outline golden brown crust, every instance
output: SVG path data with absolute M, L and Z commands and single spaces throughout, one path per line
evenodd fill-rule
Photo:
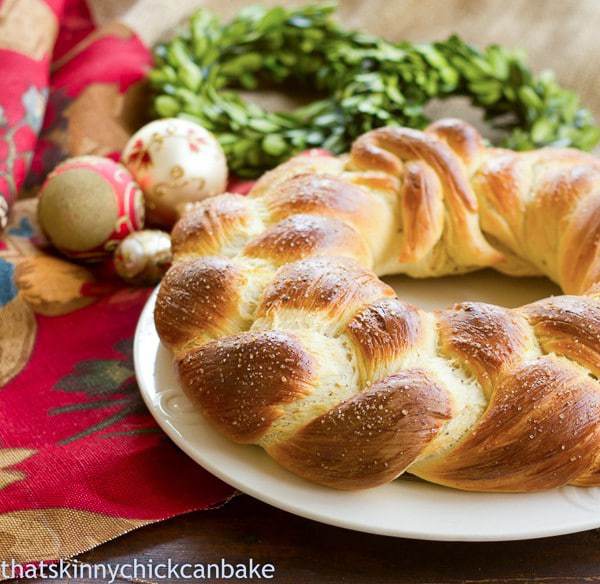
M 372 487 L 392 480 L 402 473 L 431 441 L 451 414 L 451 405 L 448 393 L 424 370 L 412 369 L 390 376 L 318 417 L 295 433 L 292 438 L 268 448 L 268 452 L 282 465 L 299 475 L 317 483 L 341 489 L 354 489 Z
M 583 293 L 600 280 L 600 172 L 594 172 L 592 181 L 588 175 L 584 188 L 588 191 L 588 196 L 577 201 L 572 212 L 569 216 L 569 224 L 560 226 L 564 231 L 558 255 L 558 279 L 566 293 L 579 294 Z
M 446 144 L 422 132 L 406 128 L 381 128 L 368 133 L 357 139 L 353 145 L 351 152 L 354 163 L 360 167 L 372 168 L 377 167 L 376 160 L 381 159 L 381 169 L 392 174 L 399 174 L 403 172 L 403 164 L 399 161 L 421 160 L 434 170 L 439 177 L 450 199 L 450 204 L 462 207 L 469 211 L 477 211 L 477 202 L 464 176 L 457 164 L 457 159 Z M 396 165 L 389 165 L 388 161 L 390 156 L 396 160 Z
M 520 247 L 526 208 L 526 203 L 520 194 L 530 192 L 532 177 L 531 171 L 532 167 L 524 157 L 514 152 L 505 150 L 495 150 L 493 155 L 488 156 L 483 162 L 471 181 L 481 203 L 480 213 L 482 229 L 511 250 L 515 250 Z
M 565 295 L 542 300 L 523 307 L 522 312 L 528 319 L 533 329 L 539 343 L 544 352 L 553 353 L 564 356 L 590 370 L 595 376 L 600 377 L 600 305 L 597 300 L 591 298 Z
M 370 266 L 372 262 L 370 250 L 361 235 L 349 225 L 337 219 L 315 215 L 298 214 L 287 218 L 267 230 L 260 236 L 252 240 L 245 248 L 243 252 L 245 256 L 266 259 L 272 261 L 279 265 L 294 262 L 308 257 L 325 255 L 332 256 L 343 256 L 355 259 L 361 265 Z
M 347 258 L 329 257 L 325 258 L 312 258 L 284 266 L 277 273 L 273 281 L 266 289 L 257 313 L 258 317 L 268 317 L 285 309 L 294 309 L 326 315 L 328 320 L 338 326 L 342 326 L 357 307 L 380 298 L 394 296 L 394 290 L 377 278 L 373 272 L 364 268 L 354 261 Z
M 592 167 L 568 164 L 566 168 L 563 160 L 557 159 L 550 164 L 539 162 L 538 166 L 543 170 L 536 181 L 533 199 L 529 205 L 525 217 L 524 230 L 529 236 L 525 246 L 537 249 L 536 255 L 543 271 L 557 281 L 566 282 L 565 292 L 581 292 L 581 283 L 597 252 L 597 239 L 600 235 L 597 222 L 600 217 L 600 200 L 590 209 L 590 194 L 595 186 L 600 187 L 600 174 L 593 171 Z M 578 209 L 581 198 L 586 202 L 583 215 Z M 582 224 L 577 223 L 584 216 Z
M 322 216 L 338 218 L 346 221 L 355 227 L 360 229 L 371 215 L 373 202 L 363 188 L 329 175 L 307 174 L 302 174 L 293 177 L 280 184 L 277 189 L 270 194 L 265 195 L 267 208 L 273 221 L 279 221 L 295 214 L 318 214 Z
M 240 195 L 227 193 L 203 201 L 190 207 L 174 227 L 171 234 L 173 254 L 177 258 L 185 254 L 206 255 L 214 255 L 220 253 L 222 249 L 236 238 L 247 232 L 253 218 L 253 214 L 247 198 Z
M 313 360 L 292 335 L 271 331 L 257 333 L 244 333 L 212 342 L 187 354 L 177 365 L 183 387 L 189 397 L 218 429 L 236 442 L 247 443 L 256 442 L 281 414 L 280 406 L 298 399 L 311 392 L 315 366 Z
M 416 263 L 432 250 L 443 234 L 444 224 L 444 206 L 440 183 L 436 174 L 426 165 L 419 161 L 407 162 L 405 173 L 401 198 L 401 210 L 403 222 L 403 238 L 398 258 L 401 263 Z
M 279 185 L 291 178 L 304 174 L 321 174 L 336 173 L 340 171 L 343 166 L 338 158 L 326 156 L 312 156 L 298 155 L 283 163 L 259 178 L 251 190 L 248 196 L 253 198 L 257 198 L 275 191 L 279 188 Z
M 527 491 L 553 488 L 569 483 L 585 472 L 593 462 L 600 439 L 600 394 L 596 382 L 587 377 L 583 371 L 571 367 L 569 362 L 552 356 L 546 356 L 521 365 L 503 378 L 496 388 L 485 414 L 457 447 L 429 464 L 421 463 L 417 474 L 428 480 L 466 490 L 501 491 Z
M 438 179 L 446 208 L 446 230 L 445 234 L 450 255 L 457 261 L 469 265 L 492 265 L 504 259 L 502 253 L 490 246 L 481 232 L 478 221 L 478 202 L 470 184 L 463 164 L 447 144 L 430 134 L 411 129 L 394 127 L 377 129 L 363 135 L 354 142 L 351 152 L 353 164 L 359 168 L 373 168 L 394 174 L 405 176 L 407 162 L 418 161 L 425 164 L 435 173 Z
M 362 382 L 380 378 L 382 374 L 388 367 L 402 359 L 407 353 L 421 342 L 425 333 L 420 311 L 412 305 L 403 302 L 396 298 L 386 298 L 370 304 L 358 312 L 346 326 L 345 331 L 356 351 Z
M 238 269 L 228 260 L 218 257 L 203 257 L 192 261 L 176 264 L 170 268 L 163 280 L 157 297 L 155 309 L 155 324 L 162 342 L 177 352 L 189 345 L 203 342 L 237 332 L 243 319 L 240 313 L 240 287 L 244 280 Z
M 443 311 L 438 315 L 439 331 L 439 352 L 458 363 L 476 378 L 488 395 L 493 392 L 499 376 L 522 359 L 532 340 L 527 322 L 523 317 L 513 311 L 485 303 L 467 302 L 455 306 L 452 310 Z
M 347 175 L 343 175 L 345 179 L 354 184 L 366 187 L 370 189 L 382 191 L 388 191 L 392 193 L 396 193 L 400 190 L 401 184 L 400 180 L 394 176 L 383 172 L 373 171 L 365 171 L 358 174 L 356 173 L 348 173 Z
M 429 125 L 426 130 L 427 133 L 432 134 L 446 143 L 461 159 L 467 168 L 471 168 L 476 165 L 484 149 L 483 139 L 479 133 L 473 126 L 466 124 L 461 120 L 450 118 L 446 118 L 437 121 Z

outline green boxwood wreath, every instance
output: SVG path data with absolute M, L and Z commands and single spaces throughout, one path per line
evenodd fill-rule
M 241 176 L 254 176 L 309 147 L 322 147 L 337 153 L 344 152 L 358 135 L 382 125 L 398 125 L 422 128 L 427 122 L 423 109 L 430 99 L 459 95 L 469 97 L 474 105 L 483 109 L 490 124 L 508 131 L 502 145 L 519 150 L 547 146 L 571 146 L 586 150 L 593 148 L 600 138 L 600 132 L 589 111 L 581 107 L 577 95 L 560 87 L 549 72 L 535 77 L 524 64 L 521 54 L 493 45 L 480 52 L 454 35 L 445 41 L 428 44 L 394 43 L 355 31 L 347 31 L 332 19 L 334 5 L 321 3 L 297 9 L 251 7 L 223 26 L 213 14 L 203 10 L 196 13 L 178 37 L 155 48 L 155 66 L 149 76 L 155 90 L 154 109 L 158 117 L 188 116 L 216 134 L 227 155 L 231 170 Z M 292 83 L 327 96 L 292 112 L 269 112 L 242 99 L 234 88 L 252 88 Z

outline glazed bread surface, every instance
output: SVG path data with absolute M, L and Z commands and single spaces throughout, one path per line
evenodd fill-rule
M 214 427 L 238 443 L 258 444 L 287 469 L 311 481 L 345 490 L 377 486 L 408 472 L 429 481 L 461 489 L 484 491 L 530 491 L 568 484 L 600 486 L 600 290 L 595 285 L 600 279 L 600 162 L 592 156 L 573 150 L 547 149 L 522 153 L 486 147 L 474 127 L 451 119 L 438 121 L 423 132 L 404 128 L 382 128 L 362 135 L 344 157 L 297 156 L 263 176 L 247 196 L 226 193 L 193 206 L 178 222 L 171 233 L 175 262 L 161 283 L 154 318 L 161 341 L 172 351 L 185 392 Z M 402 301 L 378 276 L 396 274 L 424 277 L 461 273 L 489 266 L 511 275 L 547 275 L 566 292 L 513 310 L 473 301 L 432 313 Z

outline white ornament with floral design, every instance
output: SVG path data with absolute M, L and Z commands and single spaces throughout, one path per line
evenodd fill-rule
M 153 121 L 142 128 L 132 136 L 123 151 L 122 161 L 133 175 L 145 194 L 147 216 L 150 222 L 172 226 L 187 203 L 194 202 L 224 192 L 227 180 L 227 169 L 226 158 L 220 145 L 214 136 L 200 125 L 187 120 L 174 118 Z

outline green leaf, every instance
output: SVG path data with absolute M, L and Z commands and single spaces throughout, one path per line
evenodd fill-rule
M 158 95 L 154 101 L 154 106 L 156 111 L 160 117 L 168 118 L 176 116 L 179 112 L 181 108 L 179 103 L 177 99 L 168 95 Z
M 131 377 L 133 373 L 130 366 L 118 360 L 90 360 L 77 363 L 73 374 L 65 376 L 59 381 L 55 387 L 63 391 L 72 392 L 85 392 L 91 395 L 101 395 L 118 392 L 120 387 L 123 382 Z
M 265 152 L 270 155 L 274 156 L 278 156 L 284 153 L 288 146 L 286 142 L 280 135 L 276 134 L 272 134 L 265 137 L 262 142 L 262 146 Z
M 531 136 L 533 141 L 538 144 L 542 144 L 546 142 L 553 134 L 554 126 L 551 121 L 547 119 L 541 118 L 536 121 L 533 125 L 531 129 Z
M 265 119 L 258 118 L 249 121 L 248 126 L 260 132 L 264 133 L 275 132 L 280 129 L 278 125 Z

